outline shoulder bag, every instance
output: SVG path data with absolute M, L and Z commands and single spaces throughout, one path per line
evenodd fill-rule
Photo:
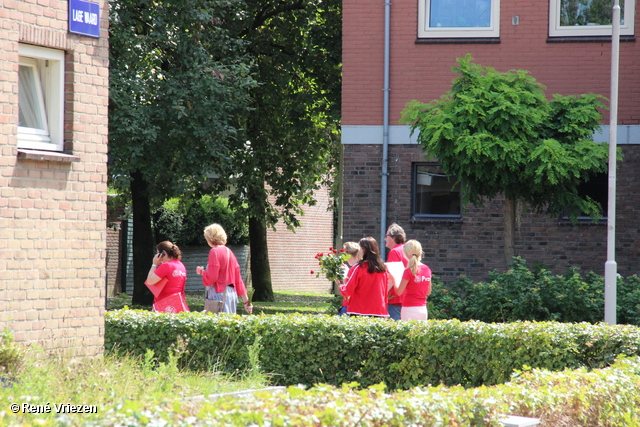
M 204 311 L 214 313 L 222 313 L 224 310 L 224 306 L 226 298 L 227 290 L 227 285 L 225 285 L 225 289 L 222 297 L 222 301 L 208 299 L 208 292 L 210 287 L 205 288 L 205 292 Z M 229 265 L 229 249 L 227 248 L 227 272 Z

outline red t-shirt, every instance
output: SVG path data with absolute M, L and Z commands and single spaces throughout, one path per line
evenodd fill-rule
M 388 317 L 387 306 L 387 293 L 389 277 L 388 272 L 380 272 L 368 273 L 368 262 L 364 262 L 360 265 L 356 264 L 351 270 L 351 275 L 342 287 L 341 291 L 343 295 L 349 298 L 347 313 L 352 314 L 375 316 L 384 317 Z
M 387 262 L 402 262 L 406 269 L 409 260 L 405 257 L 403 249 L 403 244 L 398 244 L 393 248 L 391 249 L 387 256 Z M 389 304 L 397 304 L 402 305 L 404 298 L 404 294 L 399 296 L 396 292 L 395 287 L 392 287 L 390 293 L 389 292 L 390 297 L 388 301 Z
M 154 273 L 161 279 L 167 278 L 167 282 L 166 284 L 158 296 L 154 298 L 154 303 L 168 296 L 178 293 L 184 293 L 187 275 L 185 267 L 182 262 L 176 259 L 171 260 L 163 263 L 154 270 Z
M 238 295 L 242 296 L 247 294 L 246 288 L 242 278 L 240 266 L 233 252 L 223 245 L 212 247 L 209 253 L 207 269 L 202 274 L 203 286 L 214 286 L 217 293 L 222 293 L 227 285 L 233 285 Z
M 415 277 L 409 268 L 404 271 L 402 279 L 408 281 L 407 285 L 403 293 L 404 298 L 402 306 L 405 307 L 418 307 L 425 306 L 427 302 L 427 297 L 431 292 L 431 269 L 426 265 L 421 265 Z

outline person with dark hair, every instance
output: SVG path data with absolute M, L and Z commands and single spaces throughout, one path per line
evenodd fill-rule
M 159 293 L 154 298 L 154 310 L 156 310 L 155 304 L 166 298 L 177 294 L 182 304 L 174 304 L 175 312 L 183 311 L 187 311 L 185 289 L 187 273 L 184 264 L 181 262 L 182 254 L 178 246 L 169 241 L 163 241 L 156 246 L 157 252 L 153 259 L 152 264 L 146 282 L 147 286 L 153 286 L 159 284 L 165 278 L 166 282 Z
M 403 247 L 406 237 L 406 235 L 402 227 L 395 223 L 392 223 L 388 229 L 385 238 L 385 246 L 390 250 L 387 256 L 387 262 L 402 262 L 405 269 L 408 264 L 408 260 L 404 254 Z M 393 320 L 400 320 L 401 316 L 401 311 L 404 297 L 398 294 L 395 287 L 392 287 L 389 293 L 388 308 L 388 313 Z
M 385 265 L 381 258 L 378 244 L 373 237 L 364 237 L 359 242 L 361 259 L 352 269 L 350 276 L 341 288 L 341 292 L 348 298 L 347 315 L 358 316 L 389 317 L 386 306 L 388 291 L 389 275 Z

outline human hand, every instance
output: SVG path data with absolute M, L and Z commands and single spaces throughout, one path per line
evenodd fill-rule
M 248 314 L 252 314 L 253 308 L 252 304 L 249 302 L 247 302 L 243 304 L 245 310 Z
M 154 265 L 158 265 L 162 264 L 162 262 L 163 254 L 159 253 L 157 253 L 154 257 L 152 262 Z
M 196 274 L 201 275 L 203 274 L 204 268 L 201 266 L 197 266 L 196 269 Z

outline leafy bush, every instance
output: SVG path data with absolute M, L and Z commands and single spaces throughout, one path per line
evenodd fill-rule
M 15 343 L 12 335 L 7 328 L 0 335 L 0 381 L 10 381 L 14 379 L 16 375 L 20 372 L 23 366 L 24 362 L 25 351 L 23 347 Z
M 404 389 L 431 384 L 474 386 L 498 384 L 507 381 L 512 373 L 527 367 L 555 370 L 583 367 L 598 368 L 610 365 L 618 355 L 640 355 L 640 328 L 629 326 L 591 325 L 586 323 L 568 324 L 549 322 L 520 322 L 507 324 L 457 321 L 393 322 L 380 319 L 358 318 L 319 315 L 233 316 L 216 316 L 204 313 L 181 313 L 177 315 L 128 310 L 105 313 L 105 346 L 106 350 L 142 356 L 150 349 L 164 362 L 168 356 L 168 348 L 182 338 L 187 344 L 180 362 L 191 369 L 201 370 L 215 362 L 228 372 L 245 372 L 250 369 L 248 347 L 260 339 L 259 364 L 266 373 L 270 373 L 273 383 L 287 385 L 324 383 L 338 385 L 355 381 L 366 387 L 383 382 L 391 389 Z
M 166 201 L 154 215 L 154 224 L 157 235 L 157 241 L 169 240 L 179 245 L 206 245 L 207 243 L 203 235 L 204 228 L 213 223 L 219 223 L 224 229 L 227 234 L 229 245 L 242 245 L 248 243 L 248 221 L 240 213 L 229 208 L 227 198 L 215 198 L 205 194 L 200 200 L 174 198 Z
M 596 323 L 604 318 L 604 278 L 591 272 L 582 277 L 577 268 L 571 268 L 563 275 L 554 275 L 546 268 L 539 266 L 532 270 L 527 267 L 525 261 L 520 258 L 514 258 L 514 262 L 510 269 L 503 273 L 491 272 L 488 282 L 474 283 L 464 276 L 449 284 L 444 284 L 435 276 L 433 280 L 432 294 L 429 298 L 429 314 L 431 318 L 440 319 L 478 320 L 485 322 L 541 321 L 578 322 Z M 640 278 L 635 275 L 630 277 L 618 279 L 618 323 L 640 325 Z
M 187 401 L 168 395 L 164 403 L 153 405 L 137 402 L 117 403 L 111 408 L 102 408 L 96 416 L 82 414 L 82 426 L 123 425 L 141 427 L 149 424 L 197 427 L 214 425 L 237 426 L 307 426 L 311 425 L 376 427 L 381 426 L 424 426 L 497 427 L 504 425 L 505 414 L 539 418 L 541 427 L 575 426 L 588 427 L 639 427 L 640 413 L 637 409 L 640 404 L 640 358 L 618 360 L 609 368 L 589 371 L 583 368 L 559 373 L 542 370 L 535 370 L 517 373 L 508 383 L 496 386 L 467 389 L 460 387 L 424 387 L 390 393 L 380 384 L 363 390 L 350 383 L 338 388 L 328 385 L 320 385 L 308 390 L 293 385 L 280 392 L 258 392 L 246 397 L 229 397 L 212 400 L 207 399 Z M 65 425 L 72 425 L 73 415 L 62 415 L 57 420 Z M 0 421 L 10 420 L 9 416 L 0 413 Z M 103 422 L 86 420 L 99 417 Z

